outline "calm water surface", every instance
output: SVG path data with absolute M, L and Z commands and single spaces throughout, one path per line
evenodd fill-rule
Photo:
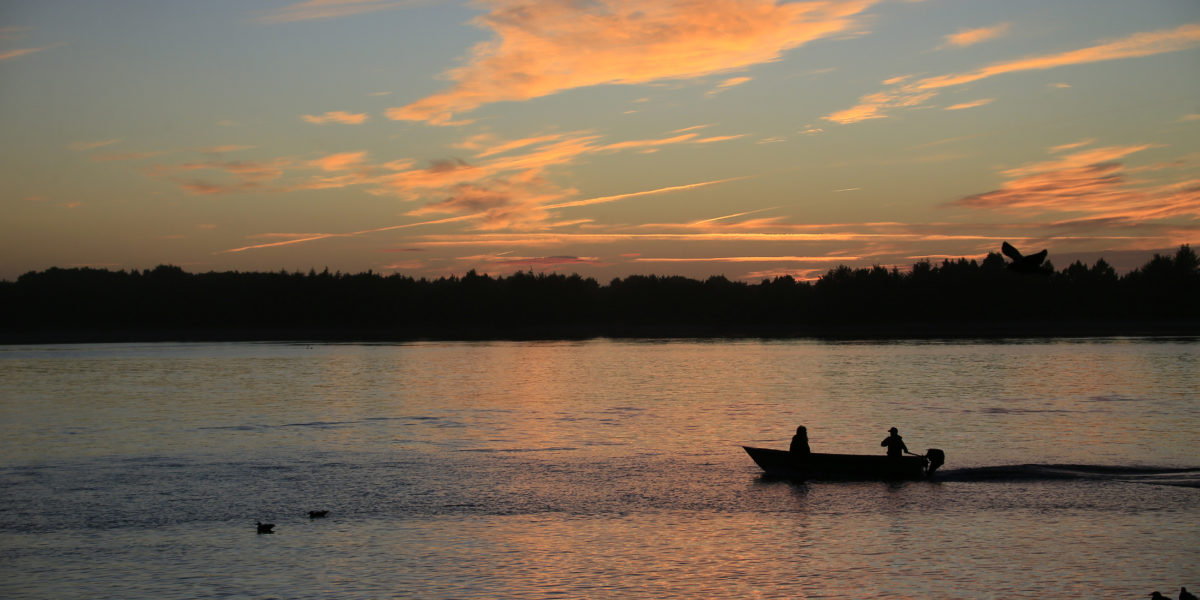
M 1194 339 L 1107 339 L 1058 341 L 854 343 L 756 341 L 348 344 L 175 344 L 0 347 L 0 598 L 260 597 L 265 598 L 1136 598 L 1200 585 L 1200 344 Z M 789 482 L 764 479 L 739 444 L 785 448 L 797 424 L 807 424 L 813 451 L 876 453 L 888 427 L 898 426 L 912 450 L 941 447 L 948 455 L 939 483 Z M 255 520 L 277 523 L 275 535 L 256 535 Z M 306 517 L 314 509 L 329 509 L 326 520 Z

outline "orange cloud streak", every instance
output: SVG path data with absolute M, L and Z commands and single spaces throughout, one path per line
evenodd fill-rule
M 1057 54 L 1021 59 L 993 64 L 973 72 L 933 77 L 921 80 L 915 85 L 919 89 L 935 89 L 960 85 L 1007 73 L 1031 70 L 1043 70 L 1064 66 L 1147 56 L 1184 50 L 1200 45 L 1200 24 L 1187 24 L 1174 29 L 1137 33 L 1121 39 L 1095 46 Z
M 320 115 L 303 115 L 302 119 L 309 123 L 318 124 L 336 123 L 343 124 L 361 124 L 368 120 L 368 116 L 364 113 L 350 113 L 342 111 L 331 111 Z
M 716 184 L 745 179 L 750 176 L 746 176 L 674 186 L 636 192 L 591 198 L 549 205 L 544 208 L 553 209 L 575 207 L 611 202 L 634 197 L 646 196 L 698 188 Z
M 476 45 L 467 64 L 446 74 L 456 84 L 448 90 L 387 111 L 388 118 L 450 125 L 454 116 L 493 102 L 529 100 L 576 88 L 604 84 L 638 84 L 669 79 L 685 79 L 742 69 L 751 65 L 778 60 L 785 51 L 815 40 L 852 30 L 857 24 L 855 17 L 878 0 L 828 0 L 816 2 L 776 4 L 773 0 L 672 0 L 650 3 L 639 0 L 601 0 L 585 3 L 568 0 L 488 0 L 492 12 L 476 19 L 476 24 L 495 33 L 494 39 Z
M 978 100 L 966 102 L 945 107 L 944 110 L 960 110 L 973 108 L 986 105 L 992 102 L 994 99 L 980 99 Z
M 885 118 L 890 110 L 923 104 L 944 88 L 966 84 L 1002 74 L 1033 70 L 1042 70 L 1065 66 L 1154 55 L 1185 50 L 1200 45 L 1200 24 L 1190 24 L 1171 29 L 1138 33 L 1113 41 L 1073 51 L 996 63 L 971 72 L 930 77 L 909 83 L 907 77 L 890 78 L 885 84 L 892 85 L 890 89 L 862 96 L 857 106 L 827 115 L 823 119 L 842 124 L 848 124 L 870 119 Z
M 261 23 L 282 23 L 344 17 L 391 9 L 402 8 L 416 3 L 412 1 L 364 0 L 310 0 L 263 13 L 256 19 Z
M 945 36 L 945 41 L 942 47 L 965 47 L 1000 37 L 1006 34 L 1010 28 L 1011 23 L 1003 23 L 990 27 L 985 27 L 962 30 L 953 34 Z
M 991 210 L 1084 213 L 1092 220 L 1118 220 L 1135 223 L 1178 217 L 1200 218 L 1200 180 L 1193 179 L 1163 184 L 1149 184 L 1127 181 L 1124 165 L 1116 160 L 1151 147 L 1147 145 L 1121 147 L 1117 146 L 1080 151 L 1058 160 L 1035 163 L 1002 171 L 1010 178 L 999 189 L 958 199 L 954 204 Z
M 52 47 L 54 46 L 45 46 L 47 47 L 29 48 L 19 49 L 2 52 L 0 52 L 0 62 L 11 60 L 23 56 L 41 51 Z
M 732 263 L 749 262 L 816 262 L 839 261 L 856 261 L 862 258 L 858 256 L 740 256 L 738 257 L 714 257 L 692 258 L 649 258 L 643 257 L 632 259 L 636 262 L 684 263 L 689 262 L 728 262 Z

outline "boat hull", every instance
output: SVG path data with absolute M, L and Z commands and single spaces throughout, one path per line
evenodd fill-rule
M 802 457 L 794 457 L 789 451 L 742 446 L 752 459 L 770 476 L 797 479 L 838 480 L 901 480 L 924 479 L 930 475 L 929 460 L 922 456 L 907 456 L 896 458 L 877 455 L 863 455 L 812 453 Z

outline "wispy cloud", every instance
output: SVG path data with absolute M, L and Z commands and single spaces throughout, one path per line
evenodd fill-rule
M 251 250 L 293 245 L 332 238 L 361 236 L 374 233 L 464 221 L 483 221 L 482 231 L 542 222 L 551 210 L 620 200 L 642 196 L 673 192 L 720 183 L 728 180 L 705 182 L 596 198 L 580 201 L 555 204 L 548 202 L 559 195 L 556 191 L 536 195 L 528 194 L 529 189 L 517 183 L 492 180 L 487 187 L 481 185 L 461 184 L 452 188 L 453 196 L 409 212 L 410 216 L 465 211 L 475 211 L 450 217 L 342 233 L 263 234 L 258 237 L 286 237 L 287 239 L 248 245 L 223 251 L 223 253 L 235 253 Z M 560 239 L 561 234 L 551 234 Z M 482 236 L 487 234 L 472 234 Z
M 383 0 L 309 0 L 262 13 L 254 19 L 263 23 L 280 23 L 316 20 L 345 17 L 412 6 L 419 3 L 414 0 L 403 1 Z
M 1200 45 L 1200 24 L 1188 24 L 1172 29 L 1138 33 L 1113 41 L 1068 52 L 995 63 L 972 72 L 927 78 L 918 82 L 917 89 L 936 89 L 960 85 L 1007 73 L 1034 70 L 1043 70 L 1066 66 L 1113 60 L 1142 57 L 1185 50 Z
M 968 29 L 964 29 L 952 34 L 945 36 L 943 44 L 938 48 L 961 47 L 965 47 L 1001 37 L 1007 34 L 1011 27 L 1011 23 L 1001 23 L 993 26 Z
M 364 164 L 367 154 L 364 150 L 359 152 L 347 152 L 328 155 L 308 162 L 309 165 L 323 171 L 342 171 L 362 167 Z
M 149 176 L 169 180 L 185 190 L 195 194 L 210 195 L 250 192 L 272 191 L 269 185 L 283 177 L 285 171 L 293 162 L 288 159 L 275 159 L 266 161 L 231 161 L 215 160 L 192 162 L 175 165 L 156 165 L 142 170 Z
M 0 52 L 0 62 L 7 61 L 55 47 L 57 46 L 44 46 L 42 47 L 17 49 Z
M 640 257 L 633 260 L 637 262 L 681 263 L 686 262 L 717 262 L 740 263 L 744 262 L 791 263 L 825 262 L 836 261 L 856 261 L 862 258 L 858 256 L 727 256 L 725 257 L 702 257 L 668 258 Z
M 992 99 L 979 99 L 977 100 L 951 105 L 944 108 L 944 110 L 961 110 L 979 107 L 989 104 L 994 100 Z
M 726 90 L 746 83 L 753 79 L 750 77 L 735 77 L 724 80 L 719 83 L 711 90 L 706 95 L 712 96 Z
M 486 255 L 484 256 L 477 256 L 461 257 L 460 260 L 488 263 L 498 267 L 526 267 L 530 268 L 537 267 L 542 268 L 569 265 L 602 265 L 607 264 L 596 257 L 566 256 L 543 256 L 523 257 Z
M 342 111 L 327 112 L 322 115 L 303 115 L 302 119 L 307 122 L 315 124 L 324 124 L 333 123 L 357 125 L 366 122 L 369 118 L 367 114 L 363 113 L 350 113 Z
M 891 110 L 922 105 L 944 88 L 962 85 L 1003 74 L 1035 70 L 1043 70 L 1066 66 L 1148 56 L 1185 50 L 1200 45 L 1200 24 L 1189 24 L 1171 29 L 1138 33 L 1119 39 L 1072 51 L 994 63 L 974 71 L 930 77 L 914 81 L 907 78 L 892 78 L 889 89 L 863 96 L 858 105 L 826 116 L 826 120 L 842 124 L 856 123 L 865 120 L 887 117 Z
M 1075 142 L 1062 144 L 1049 148 L 1049 152 L 1054 153 L 1058 153 L 1083 147 L 1091 144 L 1095 142 L 1095 140 L 1090 138 L 1088 139 L 1082 140 Z
M 1130 172 L 1120 160 L 1154 146 L 1145 144 L 1132 146 L 1111 146 L 1079 151 L 1054 160 L 1028 164 L 1003 171 L 1008 180 L 998 189 L 961 198 L 952 204 L 975 208 L 1014 212 L 1023 214 L 1056 213 L 1081 215 L 1092 222 L 1103 220 L 1112 223 L 1135 223 L 1182 217 L 1194 219 L 1200 217 L 1200 179 L 1187 179 L 1171 182 L 1159 182 L 1132 180 L 1127 176 Z
M 559 203 L 546 207 L 551 209 L 578 207 L 611 202 L 637 197 L 662 194 L 693 189 L 742 179 L 746 177 L 731 178 L 658 188 L 649 190 L 604 196 Z
M 493 32 L 494 38 L 475 46 L 466 64 L 445 74 L 454 84 L 450 89 L 386 112 L 391 119 L 423 121 L 433 124 L 455 124 L 454 116 L 493 102 L 527 100 L 581 87 L 608 84 L 639 84 L 672 79 L 686 79 L 733 71 L 779 59 L 784 52 L 812 41 L 852 31 L 858 27 L 857 16 L 878 0 L 832 0 L 820 2 L 778 4 L 773 0 L 673 0 L 650 4 L 637 0 L 600 0 L 585 3 L 572 0 L 487 0 L 491 12 L 476 19 L 476 24 Z
M 208 154 L 222 154 L 247 150 L 256 148 L 255 146 L 247 145 L 240 145 L 231 144 L 226 145 L 198 148 L 198 151 Z

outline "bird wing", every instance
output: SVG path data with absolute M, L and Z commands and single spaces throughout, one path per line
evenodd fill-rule
M 1015 261 L 1022 260 L 1023 256 L 1017 249 L 1006 241 L 1003 242 L 1001 247 L 1002 253 Z
M 1044 261 L 1048 254 L 1048 250 L 1044 249 L 1043 250 L 1035 254 L 1026 257 L 1030 264 L 1030 266 L 1035 266 L 1039 265 Z

